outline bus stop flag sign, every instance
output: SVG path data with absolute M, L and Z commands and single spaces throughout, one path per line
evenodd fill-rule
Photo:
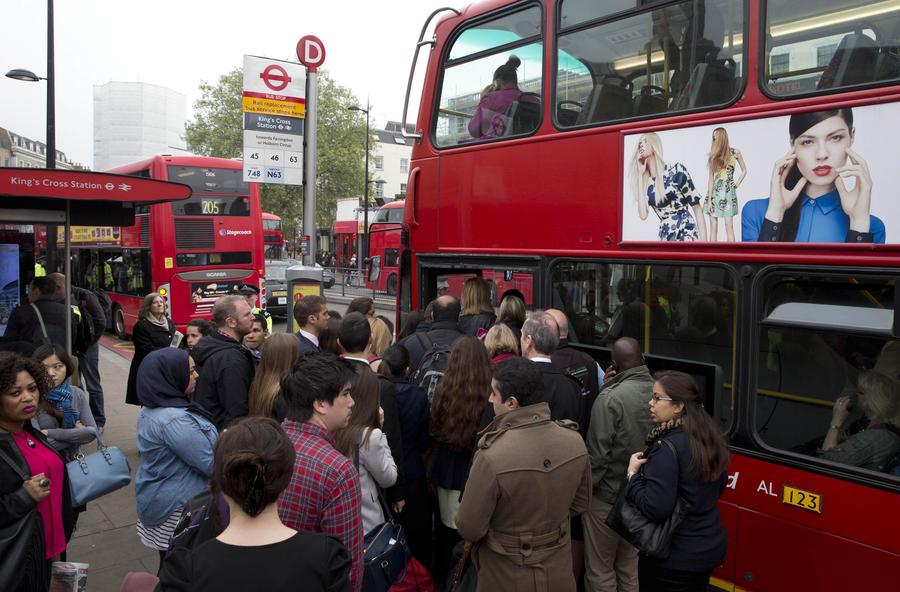
M 243 157 L 244 163 L 243 177 L 245 181 L 294 185 L 302 185 L 303 157 L 302 151 L 306 111 L 305 89 L 306 85 L 304 67 L 295 63 L 245 55 L 243 67 L 243 96 L 242 100 L 244 127 Z

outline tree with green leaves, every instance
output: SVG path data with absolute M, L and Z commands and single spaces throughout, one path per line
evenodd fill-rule
M 333 80 L 325 70 L 318 70 L 317 186 L 316 223 L 319 228 L 328 228 L 334 222 L 337 199 L 363 195 L 365 144 L 365 120 L 347 108 L 360 103 L 350 90 Z M 237 68 L 221 76 L 215 85 L 205 82 L 200 85 L 201 97 L 194 103 L 194 119 L 186 124 L 186 139 L 188 150 L 197 154 L 226 158 L 242 157 L 243 132 L 242 97 L 243 82 L 241 69 Z M 264 210 L 277 214 L 282 218 L 286 237 L 296 237 L 302 218 L 302 187 L 270 184 L 261 184 L 261 197 Z M 370 151 L 375 148 L 375 136 L 370 128 Z

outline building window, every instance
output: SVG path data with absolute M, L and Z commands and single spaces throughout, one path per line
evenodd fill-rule
M 789 71 L 790 57 L 788 53 L 771 55 L 770 60 L 770 75 L 785 73 Z
M 408 171 L 408 159 L 404 158 L 400 158 L 400 172 L 403 173 L 407 173 Z
M 832 44 L 816 48 L 817 56 L 817 67 L 821 68 L 828 67 L 837 48 L 837 44 Z
M 379 198 L 383 198 L 383 191 L 384 183 L 375 183 L 375 196 Z
M 378 170 L 384 170 L 384 157 L 382 156 L 376 156 L 375 159 L 375 169 Z
M 401 184 L 400 185 L 400 194 L 404 196 L 405 196 L 407 189 L 407 184 L 403 183 Z

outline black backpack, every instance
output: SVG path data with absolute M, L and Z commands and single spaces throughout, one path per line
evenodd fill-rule
M 433 343 L 425 336 L 428 341 L 427 345 L 423 340 L 422 333 L 415 333 L 416 337 L 426 350 L 415 372 L 412 377 L 412 381 L 424 390 L 430 406 L 433 399 L 437 386 L 442 378 L 446 364 L 453 346 Z

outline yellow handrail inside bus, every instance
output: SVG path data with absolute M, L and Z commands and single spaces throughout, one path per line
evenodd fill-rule
M 758 388 L 757 394 L 773 398 L 783 399 L 798 402 L 824 407 L 831 408 L 834 406 L 834 401 L 831 401 L 798 395 Z
M 474 113 L 467 113 L 453 110 L 445 108 L 439 108 L 439 114 L 443 114 L 461 117 L 469 118 L 471 119 L 474 115 Z

